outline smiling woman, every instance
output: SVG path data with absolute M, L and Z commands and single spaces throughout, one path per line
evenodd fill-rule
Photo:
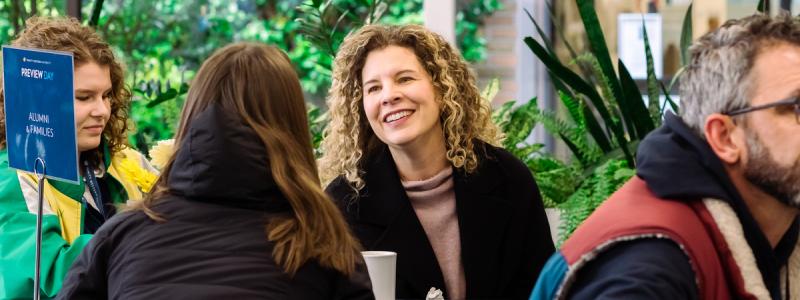
M 126 147 L 130 93 L 123 83 L 123 68 L 108 45 L 91 28 L 83 26 L 74 19 L 57 19 L 33 18 L 27 21 L 25 30 L 11 44 L 15 46 L 72 52 L 75 63 L 75 111 L 77 142 L 80 158 L 81 182 L 74 184 L 47 180 L 44 191 L 39 191 L 36 179 L 33 175 L 9 169 L 6 149 L 0 150 L 0 225 L 3 233 L 0 237 L 0 270 L 0 298 L 28 298 L 34 293 L 31 284 L 34 274 L 34 234 L 38 193 L 42 192 L 45 198 L 43 226 L 41 293 L 47 297 L 54 297 L 59 290 L 66 271 L 97 229 L 116 212 L 115 205 L 134 199 L 139 199 L 148 191 L 155 176 L 155 171 L 141 154 Z M 43 127 L 50 121 L 47 115 L 34 114 L 27 117 L 37 124 L 30 127 L 31 134 L 52 135 L 57 128 Z M 0 136 L 0 149 L 5 147 L 5 136 Z M 0 118 L 0 130 L 4 129 L 4 118 Z M 4 98 L 0 92 L 0 104 Z
M 432 177 L 436 172 L 445 168 L 448 163 L 445 156 L 446 149 L 444 135 L 440 117 L 441 112 L 430 76 L 419 61 L 413 51 L 407 48 L 392 45 L 382 49 L 372 51 L 367 55 L 362 73 L 364 90 L 363 105 L 366 118 L 375 135 L 388 146 L 394 156 L 407 162 L 398 165 L 401 178 L 407 180 L 418 180 Z M 410 156 L 415 156 L 419 150 L 429 153 L 438 153 L 442 155 L 420 155 L 418 156 L 431 158 L 420 162 L 419 166 L 414 166 L 415 160 Z
M 444 289 L 446 299 L 485 298 L 521 299 L 530 295 L 534 281 L 547 258 L 554 250 L 538 189 L 527 167 L 508 152 L 495 146 L 501 138 L 498 129 L 490 120 L 490 104 L 480 97 L 473 75 L 461 56 L 439 36 L 420 26 L 395 26 L 369 25 L 345 38 L 334 62 L 332 87 L 328 99 L 331 120 L 322 144 L 323 150 L 320 167 L 323 182 L 330 182 L 326 190 L 337 202 L 365 249 L 397 252 L 396 298 L 422 298 L 431 287 Z

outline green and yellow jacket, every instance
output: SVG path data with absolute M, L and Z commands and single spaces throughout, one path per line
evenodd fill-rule
M 38 184 L 35 175 L 8 168 L 8 158 L 6 149 L 1 149 L 0 154 L 0 299 L 32 298 L 35 257 L 36 216 L 38 197 Z M 86 202 L 81 200 L 85 190 L 85 182 L 81 179 L 77 185 L 53 180 L 45 180 L 44 192 L 41 265 L 40 289 L 43 297 L 54 297 L 61 288 L 62 281 L 73 261 L 93 235 L 84 233 L 84 217 L 87 207 Z M 111 202 L 117 204 L 122 204 L 129 200 L 141 199 L 146 191 L 150 188 L 156 177 L 156 172 L 142 154 L 130 149 L 125 149 L 111 156 L 106 149 L 104 181 L 107 185 Z

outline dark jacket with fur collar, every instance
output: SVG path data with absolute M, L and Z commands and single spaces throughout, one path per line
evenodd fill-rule
M 479 166 L 471 175 L 454 168 L 453 176 L 462 251 L 461 255 L 466 279 L 466 295 L 468 299 L 525 299 L 529 296 L 539 271 L 554 248 L 539 192 L 531 173 L 521 162 L 505 150 L 477 141 L 476 152 L 479 156 Z M 357 236 L 366 250 L 384 250 L 397 252 L 397 287 L 396 294 L 398 298 L 423 298 L 432 286 L 444 290 L 444 280 L 432 248 L 402 186 L 396 167 L 387 148 L 383 148 L 371 159 L 364 176 L 366 185 L 357 198 L 342 176 L 338 178 L 327 187 L 328 192 L 338 202 Z
M 726 263 L 727 282 L 716 283 L 743 287 L 730 293 L 761 295 L 760 299 L 781 299 L 788 289 L 799 290 L 797 281 L 788 278 L 800 270 L 800 254 L 793 253 L 799 248 L 798 239 L 800 220 L 796 219 L 777 246 L 773 249 L 726 172 L 722 163 L 707 143 L 689 128 L 680 117 L 668 112 L 662 126 L 646 136 L 639 146 L 637 156 L 637 174 L 653 195 L 667 202 L 682 202 L 690 205 L 703 206 L 710 210 L 707 200 L 712 199 L 718 204 L 713 207 L 729 207 L 729 213 L 725 222 L 714 219 L 706 228 L 697 228 L 698 232 L 707 232 L 709 236 L 721 235 L 715 241 L 721 261 Z M 689 259 L 679 245 L 671 240 L 656 238 L 628 239 L 616 244 L 605 243 L 603 249 L 592 256 L 593 260 L 579 271 L 571 267 L 575 281 L 569 292 L 569 299 L 594 299 L 608 297 L 626 299 L 696 299 L 704 290 L 697 286 L 698 277 Z M 547 270 L 540 280 L 536 290 L 546 290 L 546 278 L 555 278 Z M 588 235 L 602 236 L 606 228 L 586 227 Z M 604 218 L 610 215 L 595 215 L 589 218 Z M 790 296 L 797 297 L 796 291 Z M 739 239 L 729 239 L 730 235 Z M 742 256 L 736 253 L 749 253 Z

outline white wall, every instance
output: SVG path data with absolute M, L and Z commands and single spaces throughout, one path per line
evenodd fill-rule
M 455 40 L 455 0 L 423 0 L 423 15 L 424 25 L 431 30 L 439 34 L 447 40 L 452 45 L 456 45 Z

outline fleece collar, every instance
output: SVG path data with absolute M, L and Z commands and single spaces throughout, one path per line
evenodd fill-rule
M 647 185 L 659 198 L 683 201 L 699 201 L 705 198 L 713 198 L 726 203 L 731 209 L 741 226 L 744 240 L 753 253 L 756 264 L 761 272 L 763 279 L 772 295 L 780 295 L 780 270 L 783 265 L 748 209 L 726 172 L 722 163 L 705 140 L 701 138 L 683 122 L 681 118 L 671 113 L 666 113 L 663 125 L 646 136 L 639 145 L 637 156 L 637 175 L 646 181 Z

